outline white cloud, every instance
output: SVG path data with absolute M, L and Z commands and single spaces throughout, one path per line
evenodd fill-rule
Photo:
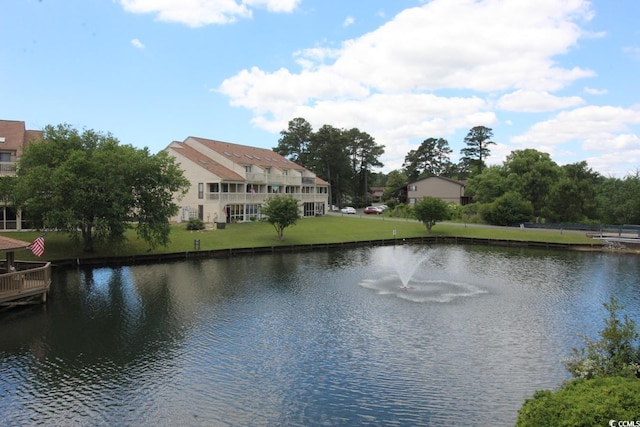
M 576 46 L 582 38 L 602 37 L 602 33 L 589 33 L 579 27 L 593 17 L 588 0 L 518 2 L 503 0 L 432 0 L 419 7 L 406 9 L 377 29 L 354 39 L 344 41 L 338 49 L 317 46 L 292 53 L 300 70 L 282 68 L 271 73 L 254 66 L 224 80 L 217 90 L 230 98 L 231 105 L 249 109 L 254 113 L 253 126 L 275 133 L 285 128 L 292 117 L 305 117 L 315 129 L 327 123 L 337 127 L 356 127 L 371 134 L 379 144 L 385 145 L 384 168 L 399 168 L 407 152 L 428 137 L 450 138 L 477 125 L 491 126 L 505 122 L 511 128 L 524 124 L 521 115 L 498 120 L 495 109 L 517 113 L 530 112 L 537 113 L 574 108 L 585 104 L 585 100 L 577 95 L 558 96 L 557 92 L 570 90 L 577 80 L 595 76 L 595 72 L 579 65 L 567 67 L 557 61 Z M 601 106 L 586 106 L 558 113 L 554 118 L 532 125 L 528 131 L 510 140 L 505 139 L 492 149 L 491 163 L 498 163 L 515 148 L 525 145 L 547 150 L 550 154 L 565 151 L 564 144 L 582 142 L 584 149 L 606 141 L 623 150 L 621 139 L 633 145 L 634 132 L 630 127 L 640 122 L 640 110 Z M 584 93 L 601 94 L 606 91 L 584 87 Z M 452 146 L 454 158 L 459 147 Z
M 535 146 L 540 143 L 553 144 L 560 144 L 575 141 L 583 141 L 584 148 L 592 150 L 606 150 L 617 136 L 628 131 L 630 126 L 640 124 L 640 110 L 608 106 L 587 106 L 573 110 L 559 113 L 555 118 L 535 124 L 524 134 L 513 138 L 514 142 L 530 146 Z
M 584 92 L 588 94 L 595 95 L 603 95 L 608 93 L 608 90 L 606 89 L 600 89 L 588 87 L 584 87 Z
M 239 0 L 183 0 L 119 0 L 126 11 L 133 13 L 155 13 L 159 21 L 175 22 L 187 25 L 191 27 L 199 27 L 214 24 L 225 24 L 234 22 L 239 18 L 251 18 L 253 8 L 264 8 L 271 12 L 292 12 L 302 0 Z
M 623 47 L 623 52 L 635 60 L 640 60 L 640 47 L 635 47 L 629 46 L 624 48 Z
M 132 47 L 133 46 L 139 49 L 144 49 L 145 47 L 145 46 L 139 39 L 135 38 L 131 40 Z
M 554 96 L 545 91 L 538 92 L 532 91 L 519 90 L 505 95 L 497 101 L 497 107 L 503 110 L 521 112 L 542 112 L 568 108 L 577 106 L 585 102 L 582 98 L 577 96 L 563 97 Z
M 355 20 L 353 17 L 350 16 L 346 18 L 343 23 L 343 27 L 347 27 L 353 24 L 354 24 Z

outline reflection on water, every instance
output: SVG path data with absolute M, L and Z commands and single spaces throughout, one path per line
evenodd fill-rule
M 0 313 L 0 413 L 8 425 L 257 425 L 513 425 L 521 403 L 537 389 L 557 387 L 567 376 L 561 362 L 573 346 L 582 346 L 578 333 L 596 334 L 606 313 L 601 304 L 614 294 L 626 307 L 625 312 L 637 320 L 640 312 L 640 269 L 636 257 L 626 255 L 567 253 L 456 246 L 414 247 L 407 246 L 293 254 L 280 254 L 129 267 L 56 272 L 48 306 Z

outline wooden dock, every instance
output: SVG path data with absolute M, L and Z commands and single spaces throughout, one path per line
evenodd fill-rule
M 20 305 L 37 302 L 46 302 L 47 296 L 51 283 L 51 266 L 49 262 L 30 262 L 20 261 L 14 263 L 16 270 L 10 272 L 0 273 L 0 306 L 5 306 Z

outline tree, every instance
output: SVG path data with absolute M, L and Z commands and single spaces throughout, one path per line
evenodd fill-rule
M 190 185 L 173 159 L 165 151 L 152 156 L 147 149 L 137 149 L 128 145 L 119 145 L 118 140 L 111 135 L 89 130 L 80 132 L 69 125 L 46 126 L 44 133 L 44 141 L 30 144 L 19 161 L 16 180 L 15 195 L 17 205 L 25 211 L 32 222 L 36 227 L 68 231 L 74 237 L 81 236 L 84 251 L 93 251 L 95 242 L 107 242 L 115 246 L 124 242 L 126 229 L 135 227 L 138 235 L 153 247 L 168 244 L 170 228 L 169 218 L 177 213 L 179 208 L 174 201 L 174 195 L 182 196 Z
M 284 229 L 290 226 L 295 225 L 300 216 L 299 214 L 298 201 L 291 196 L 281 196 L 277 195 L 267 199 L 262 206 L 261 211 L 262 214 L 267 216 L 267 222 L 273 225 L 277 233 L 277 238 L 279 241 L 283 240 L 283 235 Z
M 481 173 L 485 165 L 484 161 L 490 154 L 489 145 L 495 145 L 495 142 L 490 140 L 493 136 L 492 129 L 484 126 L 477 126 L 470 129 L 464 140 L 466 148 L 461 149 L 462 156 L 461 163 L 470 165 L 477 173 Z
M 614 178 L 606 178 L 598 188 L 597 193 L 597 197 L 599 217 L 604 223 L 613 224 L 636 224 L 640 223 L 640 173 L 637 172 L 633 175 L 629 175 L 622 179 Z
M 355 128 L 345 132 L 346 139 L 350 156 L 352 174 L 354 178 L 352 192 L 354 198 L 362 200 L 367 203 L 369 198 L 369 190 L 372 174 L 372 167 L 381 167 L 384 165 L 379 161 L 379 157 L 384 153 L 384 146 L 377 145 L 374 138 L 367 133 Z
M 442 176 L 452 169 L 449 157 L 452 151 L 447 140 L 442 138 L 429 138 L 424 140 L 418 149 L 410 151 L 406 156 L 403 164 L 410 181 L 414 181 L 424 176 Z
M 388 174 L 384 189 L 382 198 L 385 200 L 393 199 L 397 202 L 403 202 L 403 200 L 400 200 L 405 187 L 408 183 L 408 177 L 399 170 L 393 170 Z
M 494 225 L 509 226 L 517 223 L 528 222 L 530 221 L 533 213 L 533 209 L 530 202 L 523 199 L 519 193 L 513 192 L 507 192 L 491 203 L 480 206 L 480 212 L 483 218 L 489 223 Z
M 278 146 L 273 149 L 273 151 L 288 158 L 294 162 L 306 167 L 308 150 L 308 146 L 313 132 L 312 127 L 304 118 L 296 118 L 288 122 L 288 129 L 280 132 L 281 137 L 278 141 Z
M 502 195 L 508 190 L 504 168 L 501 166 L 494 165 L 484 169 L 482 173 L 475 175 L 469 179 L 465 187 L 465 194 L 472 195 L 474 202 L 483 203 L 490 203 Z
M 314 172 L 318 176 L 330 183 L 330 204 L 342 205 L 345 196 L 350 194 L 351 186 L 353 175 L 348 148 L 348 140 L 342 130 L 329 125 L 325 125 L 312 134 L 308 149 L 308 160 L 305 166 Z
M 586 161 L 583 161 L 562 166 L 560 176 L 551 184 L 546 200 L 546 205 L 542 212 L 547 219 L 556 222 L 579 222 L 596 218 L 597 214 L 596 193 L 597 188 L 602 179 L 600 175 L 589 168 Z
M 417 202 L 414 207 L 414 214 L 417 219 L 425 224 L 429 233 L 430 233 L 433 226 L 438 222 L 448 218 L 448 212 L 447 203 L 440 199 L 428 196 Z
M 525 149 L 523 150 L 515 150 L 510 153 L 503 164 L 507 178 L 507 185 L 510 191 L 518 192 L 525 200 L 530 201 L 532 205 L 534 214 L 537 217 L 542 216 L 551 187 L 558 180 L 562 172 L 559 166 L 551 160 L 549 154 L 533 149 Z

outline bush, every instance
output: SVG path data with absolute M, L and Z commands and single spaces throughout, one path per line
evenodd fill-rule
M 533 214 L 533 208 L 530 202 L 525 200 L 520 194 L 513 192 L 508 192 L 498 198 L 492 203 L 480 206 L 482 215 L 487 222 L 494 225 L 509 226 L 517 223 L 530 221 Z
M 576 379 L 570 382 L 563 388 L 555 392 L 547 390 L 537 391 L 531 399 L 527 399 L 519 412 L 516 427 L 573 426 L 608 426 L 610 420 L 637 420 L 640 406 L 640 381 L 636 379 L 617 377 L 605 377 L 592 380 Z
M 187 230 L 201 230 L 205 228 L 202 220 L 198 218 L 190 218 L 186 226 Z
M 639 336 L 634 321 L 625 316 L 622 322 L 617 313 L 622 308 L 615 298 L 611 298 L 609 303 L 604 303 L 609 315 L 605 320 L 605 328 L 599 332 L 601 339 L 595 342 L 585 337 L 586 349 L 573 349 L 571 357 L 564 364 L 575 378 L 555 393 L 548 390 L 536 391 L 532 399 L 527 399 L 520 410 L 516 426 L 524 427 L 555 426 L 607 426 L 610 420 L 632 421 L 638 419 L 638 409 L 640 405 L 640 359 L 640 348 L 637 343 Z

